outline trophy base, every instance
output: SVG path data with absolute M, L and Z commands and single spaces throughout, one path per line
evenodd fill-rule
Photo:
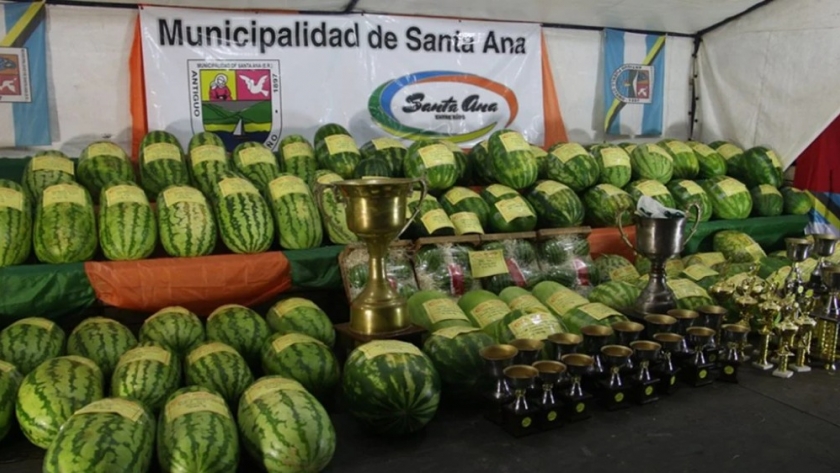
M 723 361 L 721 363 L 720 375 L 717 379 L 724 382 L 735 383 L 737 384 L 738 382 L 737 376 L 740 363 L 735 363 Z
M 386 336 L 391 333 L 403 331 L 410 327 L 406 300 L 388 288 L 390 293 L 386 294 L 380 294 L 367 287 L 352 301 L 350 308 L 350 330 L 362 335 L 373 336 Z
M 678 367 L 672 371 L 654 370 L 651 373 L 661 381 L 656 386 L 656 391 L 658 395 L 670 395 L 677 391 L 678 387 L 677 380 L 680 370 Z
M 659 398 L 656 387 L 661 383 L 659 379 L 654 378 L 648 381 L 634 383 L 631 388 L 631 398 L 638 404 L 644 405 L 658 401 Z
M 540 432 L 539 419 L 541 416 L 541 410 L 537 408 L 532 408 L 522 412 L 515 412 L 511 407 L 507 406 L 503 409 L 502 418 L 502 428 L 509 434 L 515 437 L 521 437 L 535 433 Z
M 566 422 L 576 422 L 585 420 L 591 417 L 591 404 L 593 397 L 591 394 L 585 393 L 581 396 L 570 396 L 562 394 L 559 396 L 561 403 L 559 410 L 561 419 Z
M 791 378 L 794 374 L 794 372 L 790 370 L 783 370 L 777 369 L 772 372 L 772 376 L 780 378 L 785 379 Z
M 813 371 L 811 370 L 813 369 L 809 366 L 805 365 L 798 366 L 800 365 L 791 365 L 790 368 L 793 371 L 799 373 L 805 373 Z
M 701 365 L 688 364 L 683 366 L 681 369 L 680 376 L 682 380 L 691 386 L 696 387 L 706 386 L 713 383 L 714 380 L 710 372 L 714 365 L 710 363 L 706 363 Z
M 598 400 L 601 405 L 609 411 L 613 411 L 630 407 L 631 406 L 629 397 L 630 397 L 632 389 L 630 386 L 614 387 L 609 387 L 607 383 L 603 383 L 597 395 Z
M 538 427 L 544 431 L 556 429 L 562 426 L 561 410 L 562 406 L 558 404 L 551 406 L 542 406 L 538 418 Z
M 751 364 L 754 368 L 764 371 L 767 371 L 773 368 L 775 366 L 771 363 L 769 363 L 763 364 L 756 361 Z

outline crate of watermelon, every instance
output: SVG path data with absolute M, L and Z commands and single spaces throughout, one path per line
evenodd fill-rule
M 396 291 L 406 299 L 419 290 L 412 263 L 412 243 L 408 241 L 396 241 L 390 246 L 386 260 L 386 274 L 389 282 Z M 350 302 L 361 292 L 368 280 L 368 266 L 369 258 L 366 246 L 359 244 L 352 244 L 345 247 L 339 256 L 339 265 L 346 294 Z

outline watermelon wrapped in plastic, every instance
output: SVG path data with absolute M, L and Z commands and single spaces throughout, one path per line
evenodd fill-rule
M 472 289 L 480 289 L 480 284 L 473 278 L 469 262 L 469 247 L 462 245 L 457 245 L 449 243 L 429 245 L 420 248 L 414 256 L 414 269 L 419 288 L 423 290 L 440 290 L 458 298 Z
M 406 299 L 419 290 L 412 266 L 410 257 L 406 248 L 391 248 L 386 258 L 386 275 L 391 286 L 395 290 Z M 359 248 L 349 253 L 344 261 L 345 271 L 345 277 L 348 281 L 350 300 L 354 299 L 366 285 L 368 278 L 368 263 L 369 257 L 366 248 Z
M 486 243 L 481 248 L 483 254 L 489 257 L 494 255 L 485 252 L 501 250 L 502 261 L 497 261 L 494 266 L 500 266 L 503 261 L 506 272 L 500 272 L 484 276 L 476 271 L 472 272 L 474 277 L 481 277 L 481 283 L 484 289 L 497 294 L 504 288 L 512 286 L 523 287 L 529 289 L 544 279 L 539 266 L 537 252 L 533 244 L 525 240 L 511 239 Z
M 599 279 L 595 265 L 590 255 L 590 246 L 585 235 L 577 234 L 557 235 L 540 241 L 538 245 L 539 263 L 546 280 L 554 281 L 572 289 L 586 297 Z

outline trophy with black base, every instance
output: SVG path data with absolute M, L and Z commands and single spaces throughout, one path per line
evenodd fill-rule
M 674 363 L 674 353 L 680 353 L 683 349 L 684 336 L 673 333 L 661 333 L 653 335 L 654 341 L 660 344 L 662 348 L 660 352 L 660 362 L 656 364 L 652 370 L 653 375 L 661 380 L 657 387 L 657 393 L 661 395 L 669 395 L 676 391 L 678 387 L 676 382 L 680 369 Z
M 719 380 L 732 383 L 738 383 L 737 375 L 739 367 L 743 361 L 741 348 L 744 344 L 750 330 L 748 327 L 738 324 L 726 324 L 722 326 L 723 330 L 722 342 L 724 347 L 724 350 L 718 362 L 720 370 Z
M 579 353 L 574 353 L 562 356 L 562 363 L 566 365 L 571 383 L 567 389 L 562 390 L 558 397 L 562 403 L 561 410 L 561 417 L 568 422 L 574 422 L 587 419 L 591 416 L 590 411 L 590 407 L 593 396 L 584 390 L 582 386 L 582 380 L 584 375 L 590 370 L 594 363 L 592 356 Z
M 587 389 L 594 390 L 598 390 L 598 381 L 605 377 L 606 375 L 601 348 L 608 343 L 614 332 L 611 327 L 599 325 L 589 325 L 581 328 L 581 332 L 583 339 L 583 352 L 589 355 L 593 358 L 593 365 L 586 373 L 584 377 L 584 384 Z
M 622 321 L 611 324 L 611 327 L 615 334 L 615 344 L 630 347 L 632 342 L 639 340 L 641 334 L 644 329 L 642 324 L 630 321 Z M 634 368 L 634 361 L 632 357 L 623 369 L 623 371 L 629 374 Z
M 486 374 L 490 378 L 491 382 L 485 394 L 485 417 L 497 424 L 502 424 L 503 406 L 513 400 L 513 393 L 504 375 L 504 369 L 512 365 L 518 351 L 513 345 L 492 345 L 481 349 L 479 354 L 484 361 Z
M 607 410 L 615 410 L 625 408 L 630 406 L 627 397 L 632 387 L 626 385 L 621 374 L 621 370 L 626 364 L 633 352 L 629 347 L 618 345 L 607 345 L 601 348 L 601 353 L 608 370 L 608 378 L 599 381 L 599 387 L 597 395 L 600 402 Z
M 707 327 L 691 327 L 688 331 L 688 335 L 689 343 L 693 351 L 693 355 L 690 359 L 685 361 L 682 366 L 681 377 L 686 383 L 694 387 L 698 387 L 708 385 L 712 383 L 714 379 L 710 375 L 710 371 L 715 365 L 707 361 L 705 355 L 705 350 L 706 346 L 715 334 L 715 331 Z
M 576 353 L 578 351 L 583 339 L 580 335 L 568 333 L 556 333 L 548 336 L 547 340 L 549 344 L 553 349 L 554 359 L 556 361 L 562 362 L 562 357 L 568 354 Z M 568 376 L 562 376 L 557 384 L 557 389 L 562 390 L 566 388 L 570 385 L 570 380 Z
M 521 365 L 513 365 L 504 369 L 504 376 L 514 392 L 513 401 L 504 407 L 502 427 L 514 437 L 519 437 L 540 431 L 535 419 L 540 415 L 540 408 L 528 398 L 527 392 L 533 385 L 535 380 L 539 373 L 537 369 L 531 366 Z
M 631 395 L 634 401 L 640 404 L 648 404 L 659 400 L 655 387 L 660 381 L 659 377 L 652 376 L 650 366 L 658 360 L 661 349 L 661 344 L 650 341 L 635 341 L 630 344 L 637 362 L 638 366 L 632 376 L 631 381 L 632 390 Z
M 556 428 L 562 425 L 561 418 L 559 414 L 559 410 L 561 406 L 555 395 L 555 389 L 566 370 L 566 366 L 562 362 L 545 360 L 536 362 L 532 366 L 538 370 L 541 383 L 541 394 L 539 400 L 539 406 L 541 410 L 539 417 L 538 425 L 541 430 L 548 430 Z

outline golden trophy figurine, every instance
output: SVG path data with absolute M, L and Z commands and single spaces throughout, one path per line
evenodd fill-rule
M 793 354 L 790 348 L 793 344 L 794 338 L 798 328 L 790 319 L 785 319 L 779 326 L 780 337 L 779 348 L 777 352 L 777 356 L 779 360 L 779 364 L 772 374 L 773 376 L 786 379 L 792 377 L 794 372 L 788 369 L 789 359 Z
M 759 316 L 758 320 L 759 328 L 758 332 L 761 338 L 758 356 L 758 359 L 752 363 L 754 367 L 765 371 L 773 368 L 773 365 L 768 361 L 770 337 L 775 320 L 782 308 L 776 302 L 768 301 L 758 305 Z
M 743 326 L 750 330 L 753 328 L 751 323 L 755 309 L 759 302 L 751 296 L 740 296 L 734 301 L 737 307 L 741 318 L 738 324 Z M 746 353 L 747 343 L 748 343 L 745 336 L 743 339 L 739 339 L 738 346 L 738 353 L 740 361 L 744 362 L 749 360 L 751 358 Z
M 790 368 L 795 372 L 803 373 L 811 371 L 811 367 L 807 363 L 807 356 L 810 352 L 811 340 L 816 321 L 807 314 L 809 313 L 803 313 L 796 322 L 798 326 L 798 336 L 795 345 L 795 359 Z
M 717 305 L 722 306 L 726 306 L 727 302 L 733 297 L 736 291 L 735 285 L 722 281 L 715 284 L 709 289 L 708 293 L 713 298 Z

